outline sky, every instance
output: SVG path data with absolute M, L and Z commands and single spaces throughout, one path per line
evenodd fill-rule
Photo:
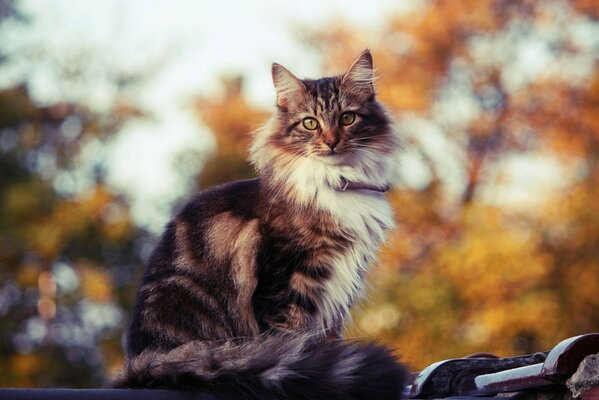
M 321 30 L 331 21 L 343 21 L 357 28 L 373 31 L 380 29 L 386 13 L 410 9 L 418 4 L 416 0 L 404 1 L 380 0 L 358 1 L 339 0 L 291 2 L 271 0 L 246 1 L 138 0 L 69 1 L 65 0 L 22 0 L 17 2 L 19 9 L 33 21 L 28 27 L 5 26 L 0 35 L 6 39 L 2 46 L 13 58 L 12 66 L 0 73 L 0 87 L 5 87 L 24 79 L 28 81 L 32 96 L 41 104 L 67 100 L 81 102 L 99 111 L 106 110 L 114 101 L 116 93 L 110 81 L 110 70 L 128 71 L 151 70 L 154 74 L 148 83 L 129 94 L 134 102 L 152 113 L 153 118 L 131 121 L 104 149 L 93 143 L 79 163 L 79 169 L 92 168 L 98 157 L 106 158 L 107 183 L 130 198 L 134 221 L 158 232 L 170 216 L 172 204 L 189 191 L 192 173 L 215 146 L 210 133 L 191 112 L 189 105 L 193 97 L 218 95 L 220 77 L 241 74 L 245 77 L 244 94 L 257 106 L 266 108 L 275 102 L 269 67 L 275 61 L 287 66 L 301 76 L 318 76 L 321 71 L 320 57 L 297 39 L 305 29 Z M 71 60 L 83 57 L 89 60 L 85 69 L 65 78 L 55 65 L 69 67 Z M 188 165 L 183 174 L 177 157 L 181 151 L 196 152 L 199 156 Z M 37 59 L 31 63 L 31 54 Z

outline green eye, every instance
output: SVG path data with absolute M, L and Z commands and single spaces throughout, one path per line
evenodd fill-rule
M 318 128 L 319 124 L 317 120 L 314 118 L 308 117 L 303 119 L 303 125 L 306 129 L 310 130 L 314 130 Z
M 347 125 L 351 125 L 355 120 L 355 113 L 353 112 L 346 112 L 341 115 L 340 120 L 341 124 L 347 126 Z

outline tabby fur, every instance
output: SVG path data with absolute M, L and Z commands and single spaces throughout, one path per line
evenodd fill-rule
M 371 53 L 365 50 L 344 75 L 303 81 L 278 64 L 273 64 L 272 72 L 278 103 L 271 119 L 255 133 L 249 156 L 261 177 L 220 185 L 196 195 L 170 222 L 150 259 L 136 301 L 127 335 L 127 364 L 117 387 L 188 387 L 206 390 L 223 398 L 290 399 L 400 399 L 406 374 L 389 350 L 375 344 L 341 340 L 341 332 L 351 305 L 363 294 L 363 273 L 373 260 L 386 231 L 393 226 L 392 210 L 380 188 L 389 184 L 401 143 L 384 108 L 376 99 L 373 84 L 373 69 Z M 343 182 L 360 182 L 360 189 L 345 190 Z M 316 119 L 317 129 L 307 129 L 305 118 Z

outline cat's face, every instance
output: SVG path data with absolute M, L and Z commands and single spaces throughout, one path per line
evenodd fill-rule
M 277 114 L 280 126 L 278 134 L 271 137 L 271 143 L 291 155 L 303 156 L 317 159 L 328 164 L 343 164 L 366 152 L 384 152 L 389 150 L 391 130 L 390 122 L 381 105 L 376 101 L 372 81 L 373 77 L 372 60 L 369 51 L 364 51 L 345 75 L 313 80 L 300 80 L 287 70 L 278 64 L 273 64 L 273 79 L 277 93 Z

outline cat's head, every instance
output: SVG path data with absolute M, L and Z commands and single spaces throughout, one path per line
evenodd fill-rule
M 359 166 L 362 161 L 380 159 L 396 152 L 399 144 L 390 119 L 384 108 L 377 100 L 373 84 L 374 75 L 372 55 L 365 49 L 344 74 L 320 79 L 301 79 L 279 64 L 272 64 L 272 76 L 277 97 L 276 110 L 272 119 L 266 126 L 256 132 L 251 151 L 251 159 L 260 171 L 274 163 L 290 165 L 307 158 L 329 166 Z

